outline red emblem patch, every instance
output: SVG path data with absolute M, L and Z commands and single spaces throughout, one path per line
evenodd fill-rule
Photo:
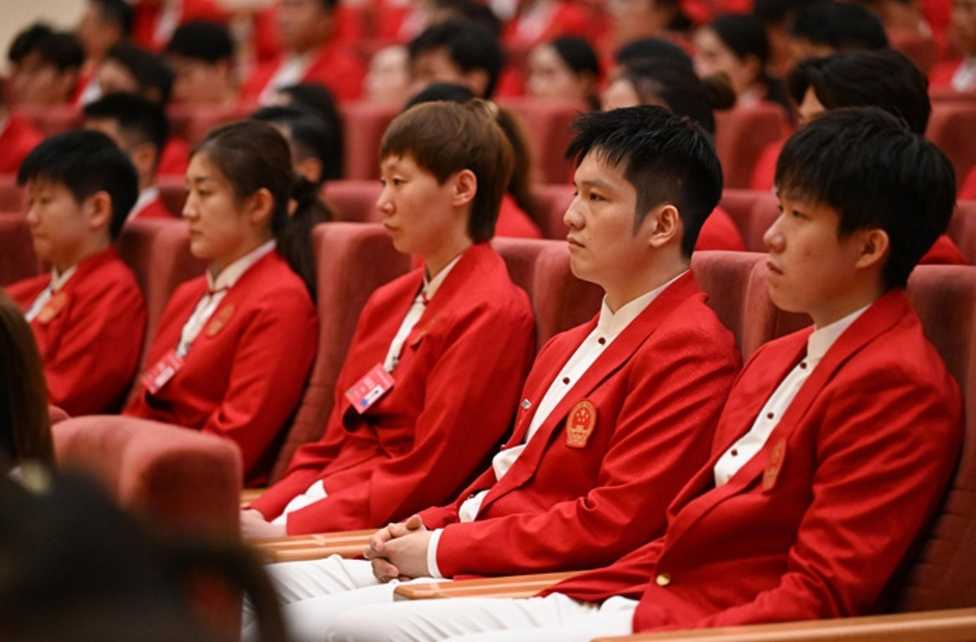
M 54 295 L 41 309 L 38 313 L 36 318 L 39 323 L 46 324 L 58 316 L 65 306 L 67 302 L 67 297 L 66 293 L 62 291 Z
M 234 304 L 228 304 L 228 305 L 221 307 L 214 315 L 207 326 L 206 333 L 207 337 L 212 337 L 219 333 L 224 328 L 235 309 Z
M 574 406 L 568 418 L 566 432 L 566 443 L 568 447 L 577 448 L 582 448 L 586 447 L 589 439 L 596 426 L 597 412 L 593 404 L 588 400 L 583 400 Z
M 762 487 L 763 491 L 770 491 L 775 485 L 785 459 L 786 444 L 785 439 L 782 439 L 775 444 L 767 462 L 763 475 Z

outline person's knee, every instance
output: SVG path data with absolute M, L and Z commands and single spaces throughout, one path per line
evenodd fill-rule
M 355 608 L 335 616 L 326 628 L 324 638 L 325 642 L 385 642 L 396 639 L 401 628 L 399 620 L 395 613 L 396 608 L 368 607 Z

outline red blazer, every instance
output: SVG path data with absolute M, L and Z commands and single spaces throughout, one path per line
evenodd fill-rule
M 34 147 L 44 139 L 43 134 L 26 118 L 16 113 L 8 112 L 7 124 L 0 133 L 0 174 L 16 174 L 23 160 Z
M 962 252 L 954 242 L 946 235 L 940 235 L 932 246 L 920 260 L 918 264 L 966 265 L 969 264 Z
M 162 12 L 162 7 L 164 0 L 157 2 L 138 1 L 133 6 L 133 29 L 131 38 L 138 45 L 154 51 L 161 51 L 168 43 L 156 39 L 155 31 Z M 181 25 L 193 20 L 205 20 L 214 21 L 226 24 L 229 18 L 228 12 L 221 8 L 219 1 L 211 0 L 181 0 L 181 10 L 177 25 Z
M 741 233 L 731 217 L 723 208 L 718 205 L 706 219 L 702 227 L 695 246 L 695 250 L 720 250 L 743 251 L 747 249 Z
M 534 325 L 528 297 L 511 283 L 504 261 L 486 244 L 476 244 L 462 255 L 408 337 L 393 377 L 395 386 L 360 416 L 343 394 L 386 357 L 388 349 L 422 283 L 422 271 L 416 270 L 376 290 L 365 306 L 336 386 L 335 405 L 320 442 L 306 444 L 296 452 L 286 476 L 251 505 L 270 519 L 280 515 L 288 502 L 321 478 L 329 497 L 288 515 L 287 527 L 290 534 L 376 527 L 455 497 L 510 428 L 520 389 L 534 354 Z
M 146 312 L 142 294 L 131 270 L 118 256 L 113 247 L 85 259 L 51 303 L 52 316 L 41 314 L 30 323 L 43 360 L 50 402 L 74 416 L 115 412 L 120 408 L 138 367 L 145 332 Z M 7 292 L 26 311 L 41 292 L 50 284 L 51 274 L 45 274 L 10 285 Z M 54 302 L 62 295 L 61 303 Z
M 503 196 L 495 231 L 495 236 L 541 239 L 542 234 L 537 225 L 525 211 L 519 206 L 511 195 L 507 193 Z
M 438 545 L 437 564 L 446 577 L 462 574 L 511 574 L 592 568 L 609 563 L 664 531 L 666 507 L 695 470 L 706 461 L 714 426 L 740 363 L 732 335 L 705 304 L 705 298 L 690 272 L 669 287 L 639 315 L 596 361 L 545 420 L 509 472 L 500 480 L 488 469 L 449 506 L 425 510 L 419 514 L 428 528 L 445 528 Z M 555 337 L 540 354 L 523 390 L 530 407 L 520 406 L 514 434 L 503 448 L 521 444 L 535 411 L 558 372 L 596 325 L 596 319 Z M 584 448 L 568 446 L 566 424 L 576 405 L 585 398 L 595 406 L 597 417 L 594 431 Z M 475 522 L 458 523 L 458 511 L 469 494 L 490 488 Z
M 505 23 L 502 34 L 502 40 L 506 47 L 516 47 L 526 50 L 538 44 L 550 41 L 562 36 L 571 35 L 590 38 L 594 35 L 592 25 L 592 12 L 582 3 L 572 0 L 561 0 L 545 28 L 537 38 L 527 39 L 518 32 L 519 23 L 523 18 L 520 11 L 510 20 Z
M 958 386 L 924 336 L 920 322 L 902 290 L 893 290 L 874 303 L 833 345 L 802 388 L 763 447 L 725 486 L 714 487 L 713 466 L 722 453 L 748 430 L 770 394 L 804 355 L 810 328 L 772 342 L 757 351 L 737 379 L 718 425 L 711 458 L 669 507 L 666 534 L 611 566 L 558 584 L 556 590 L 581 599 L 599 601 L 617 593 L 642 598 L 634 618 L 634 630 L 692 628 L 850 616 L 876 611 L 884 590 L 936 508 L 953 471 L 963 437 L 962 404 Z
M 159 197 L 151 201 L 130 220 L 153 218 L 172 219 L 177 217 L 169 211 Z
M 157 167 L 157 174 L 159 175 L 184 177 L 188 167 L 190 151 L 188 144 L 180 138 L 171 136 L 167 141 L 161 152 Z
M 258 260 L 228 292 L 185 356 L 183 368 L 163 387 L 153 395 L 141 384 L 123 414 L 171 423 L 230 438 L 241 448 L 247 485 L 263 483 L 274 456 L 267 452 L 299 403 L 316 351 L 318 326 L 316 310 L 304 284 L 277 252 L 272 252 Z M 178 345 L 183 327 L 207 289 L 206 277 L 199 277 L 180 286 L 169 300 L 147 357 L 148 368 L 153 366 Z
M 346 44 L 330 41 L 321 46 L 316 53 L 313 61 L 302 78 L 302 82 L 316 82 L 322 84 L 330 91 L 337 101 L 349 101 L 358 99 L 361 93 L 366 70 L 363 62 L 356 52 Z M 241 96 L 241 103 L 256 102 L 266 86 L 284 60 L 284 56 L 279 56 L 273 60 L 257 66 L 243 86 Z

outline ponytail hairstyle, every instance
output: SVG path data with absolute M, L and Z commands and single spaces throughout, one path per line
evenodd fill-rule
M 758 63 L 760 69 L 755 80 L 764 87 L 765 99 L 781 105 L 789 115 L 793 109 L 783 81 L 770 73 L 769 66 L 771 51 L 767 34 L 761 20 L 754 15 L 738 14 L 725 14 L 717 17 L 705 27 L 712 31 L 738 59 L 743 61 L 752 56 Z
M 270 223 L 271 231 L 278 242 L 278 251 L 305 283 L 314 299 L 315 292 L 314 264 L 310 233 L 316 221 L 330 219 L 329 211 L 319 200 L 314 186 L 306 180 L 295 178 L 289 145 L 276 128 L 268 123 L 251 120 L 242 120 L 223 125 L 212 130 L 191 154 L 206 153 L 209 160 L 229 182 L 237 199 L 241 201 L 266 188 L 274 198 Z M 294 211 L 289 214 L 294 197 Z
M 53 441 L 51 434 L 47 392 L 41 358 L 31 330 L 18 306 L 0 291 L 0 467 L 32 461 L 48 464 L 54 463 Z

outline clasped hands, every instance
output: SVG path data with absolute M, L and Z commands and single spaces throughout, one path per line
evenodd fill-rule
M 370 537 L 369 546 L 364 552 L 364 557 L 371 561 L 373 574 L 381 582 L 388 582 L 394 579 L 406 580 L 430 575 L 427 563 L 427 551 L 431 533 L 424 525 L 420 517 L 414 514 L 404 522 L 392 524 L 379 530 Z

